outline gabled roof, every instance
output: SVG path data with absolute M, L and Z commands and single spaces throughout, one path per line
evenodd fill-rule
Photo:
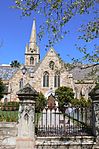
M 35 72 L 40 65 L 50 52 L 54 52 L 57 57 L 59 60 L 60 62 L 60 59 L 63 64 L 64 64 L 63 60 L 62 60 L 54 49 L 54 48 L 51 47 L 47 52 L 45 56 L 44 57 L 41 62 L 39 62 L 35 70 Z
M 47 53 L 54 52 L 56 56 L 60 59 L 57 52 L 56 52 L 54 48 L 51 47 L 47 52 L 43 59 L 49 54 Z M 43 60 L 42 59 L 42 61 L 43 61 Z

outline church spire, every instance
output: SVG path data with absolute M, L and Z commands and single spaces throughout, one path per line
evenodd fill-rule
M 34 18 L 33 22 L 31 34 L 30 39 L 30 43 L 36 43 L 36 20 Z
M 38 62 L 39 64 L 40 57 L 40 53 L 38 45 L 37 47 L 36 38 L 36 22 L 34 19 L 33 22 L 31 34 L 29 43 L 26 47 L 25 58 L 25 65 L 30 66 L 35 66 Z

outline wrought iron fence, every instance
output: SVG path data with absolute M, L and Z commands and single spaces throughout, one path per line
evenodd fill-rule
M 18 115 L 19 103 L 15 102 L 8 102 L 4 103 L 0 103 L 0 122 L 17 122 L 18 120 Z
M 46 108 L 40 113 L 36 113 L 36 121 L 35 119 L 36 125 L 36 132 L 37 136 L 58 136 L 75 135 L 92 135 L 92 107 L 73 107 L 67 106 L 64 113 L 61 112 L 58 107 L 57 107 L 53 109 Z

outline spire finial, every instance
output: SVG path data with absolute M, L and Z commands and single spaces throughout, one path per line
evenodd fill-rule
M 32 31 L 31 32 L 30 43 L 36 43 L 36 21 L 37 20 L 33 19 Z

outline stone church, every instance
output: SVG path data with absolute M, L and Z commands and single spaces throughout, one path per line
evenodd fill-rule
M 36 23 L 34 19 L 33 24 L 29 43 L 26 45 L 25 56 L 25 64 L 23 65 L 19 68 L 13 68 L 10 66 L 5 66 L 1 65 L 0 68 L 0 78 L 2 79 L 6 86 L 5 95 L 3 99 L 4 100 L 10 101 L 14 101 L 18 100 L 16 93 L 18 91 L 25 85 L 28 83 L 38 92 L 42 92 L 45 96 L 47 98 L 52 94 L 53 96 L 55 91 L 58 87 L 63 86 L 71 87 L 75 93 L 75 97 L 79 99 L 82 95 L 83 96 L 87 99 L 88 99 L 88 94 L 95 84 L 92 78 L 87 75 L 91 72 L 91 68 L 85 69 L 81 69 L 80 64 L 75 66 L 71 68 L 63 62 L 59 56 L 53 48 L 50 48 L 46 54 L 42 61 L 40 61 L 40 51 L 36 41 Z

